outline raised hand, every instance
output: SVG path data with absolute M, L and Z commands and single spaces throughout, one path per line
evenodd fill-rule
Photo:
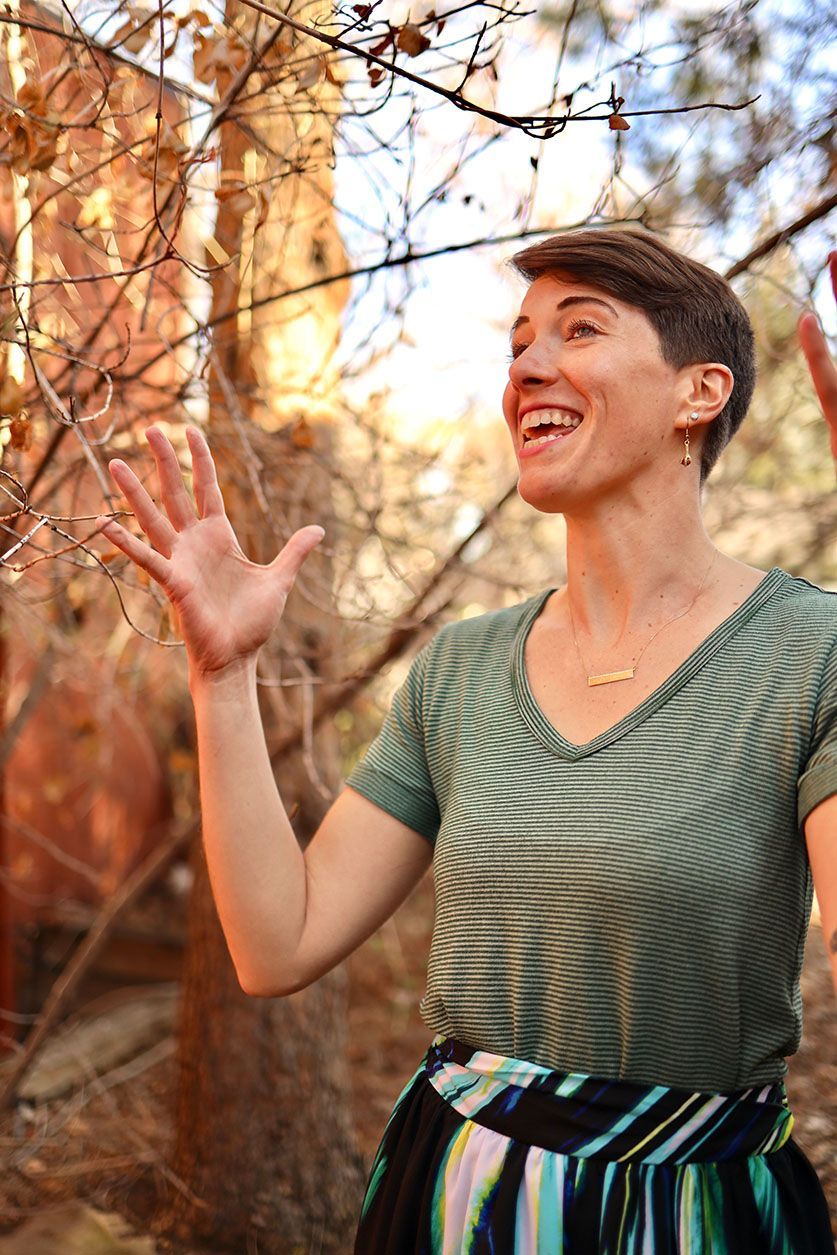
M 147 429 L 145 435 L 155 459 L 165 514 L 160 511 L 128 464 L 116 459 L 109 462 L 109 473 L 128 502 L 150 543 L 137 539 L 116 521 L 101 516 L 96 522 L 108 539 L 160 584 L 173 607 L 187 652 L 191 675 L 196 678 L 217 677 L 255 656 L 277 624 L 303 561 L 323 537 L 323 529 L 311 524 L 294 533 L 272 563 L 264 566 L 252 562 L 243 553 L 226 513 L 210 448 L 198 427 L 186 428 L 192 461 L 195 505 L 189 495 L 171 443 L 155 426 Z
M 812 311 L 807 311 L 799 317 L 797 328 L 800 341 L 830 433 L 831 448 L 837 470 L 837 368 L 831 358 L 826 341 L 816 316 Z M 828 254 L 832 290 L 837 302 L 837 251 Z

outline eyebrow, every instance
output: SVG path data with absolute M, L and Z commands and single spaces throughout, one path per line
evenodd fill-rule
M 556 313 L 568 307 L 579 304 L 587 304 L 591 303 L 600 305 L 609 310 L 614 316 L 618 318 L 618 314 L 614 307 L 607 302 L 598 298 L 591 296 L 570 296 L 561 300 L 556 307 Z M 521 326 L 528 323 L 530 321 L 527 317 L 523 316 L 515 320 L 510 330 L 510 336 Z

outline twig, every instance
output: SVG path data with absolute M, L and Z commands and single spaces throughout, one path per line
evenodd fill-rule
M 158 845 L 128 878 L 117 892 L 107 900 L 95 922 L 52 987 L 39 1017 L 26 1039 L 21 1054 L 0 1088 L 0 1112 L 14 1103 L 20 1082 L 39 1053 L 86 973 L 101 951 L 121 913 L 136 901 L 157 878 L 198 829 L 198 824 L 192 822 Z

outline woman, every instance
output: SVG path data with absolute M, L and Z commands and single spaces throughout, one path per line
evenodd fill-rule
M 519 464 L 519 494 L 539 511 L 565 515 L 568 581 L 500 611 L 445 625 L 417 655 L 380 731 L 302 854 L 271 774 L 256 702 L 255 661 L 321 528 L 301 528 L 268 568 L 247 562 L 225 517 L 211 456 L 199 431 L 190 427 L 197 518 L 168 442 L 154 427 L 147 432 L 160 477 L 165 518 L 123 462 L 109 464 L 152 546 L 103 521 L 107 536 L 160 583 L 175 606 L 186 647 L 197 723 L 204 839 L 221 921 L 242 986 L 252 994 L 281 995 L 308 985 L 350 953 L 397 908 L 433 861 L 437 910 L 422 1015 L 435 1037 L 393 1109 L 370 1173 L 354 1245 L 361 1254 L 748 1252 L 833 1252 L 826 1201 L 812 1166 L 794 1141 L 783 1078 L 801 1035 L 799 974 L 814 877 L 827 937 L 837 933 L 837 596 L 774 567 L 767 573 L 718 552 L 702 525 L 700 487 L 748 408 L 754 380 L 753 335 L 744 309 L 722 278 L 639 231 L 571 231 L 514 258 L 529 284 L 516 324 L 504 411 Z M 837 376 L 814 315 L 802 315 L 798 330 L 837 453 Z

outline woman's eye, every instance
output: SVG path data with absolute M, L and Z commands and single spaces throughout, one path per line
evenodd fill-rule
M 567 326 L 568 339 L 575 338 L 576 331 L 583 329 L 598 333 L 600 328 L 585 319 L 577 319 L 570 322 Z M 507 356 L 509 361 L 513 361 L 524 352 L 528 345 L 518 344 L 513 344 Z
M 593 324 L 583 319 L 579 319 L 577 320 L 573 320 L 568 326 L 568 331 L 570 335 L 570 338 L 573 338 L 575 331 L 582 328 L 586 328 L 595 332 L 598 332 L 598 328 Z

